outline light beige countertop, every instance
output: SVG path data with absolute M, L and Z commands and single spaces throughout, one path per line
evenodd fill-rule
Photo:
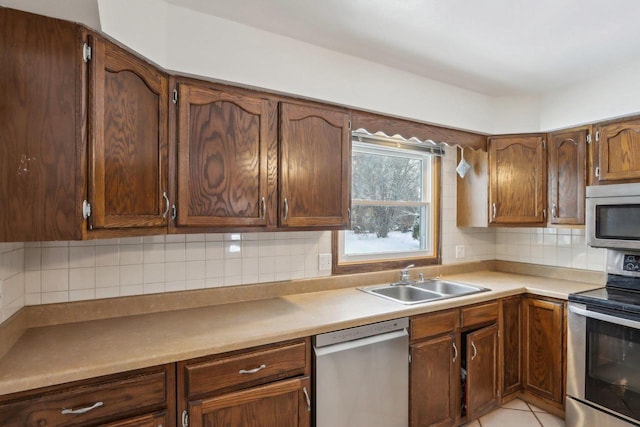
M 369 323 L 467 305 L 523 293 L 566 299 L 569 293 L 601 287 L 599 284 L 492 271 L 478 271 L 447 276 L 446 279 L 488 287 L 491 291 L 457 298 L 414 305 L 405 305 L 359 291 L 355 287 L 289 295 L 257 300 L 109 318 L 28 328 L 0 361 L 0 395 L 104 375 L 287 340 Z

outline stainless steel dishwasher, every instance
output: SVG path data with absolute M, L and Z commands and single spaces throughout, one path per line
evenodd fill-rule
M 408 427 L 409 362 L 408 318 L 402 318 L 318 335 L 314 337 L 315 374 L 314 382 L 315 390 L 315 413 L 316 427 Z

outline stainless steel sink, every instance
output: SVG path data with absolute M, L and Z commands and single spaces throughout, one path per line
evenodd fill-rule
M 405 281 L 388 284 L 363 287 L 357 289 L 384 298 L 405 304 L 416 304 L 468 295 L 488 291 L 489 289 L 478 286 L 437 279 L 432 279 L 419 282 L 409 282 Z

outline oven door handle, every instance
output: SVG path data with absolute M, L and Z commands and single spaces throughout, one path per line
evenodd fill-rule
M 613 316 L 598 312 L 591 311 L 574 306 L 569 304 L 569 311 L 576 314 L 595 319 L 623 326 L 629 327 L 635 329 L 640 329 L 640 322 L 624 318 Z

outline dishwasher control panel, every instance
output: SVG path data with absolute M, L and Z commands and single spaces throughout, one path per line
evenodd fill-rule
M 314 337 L 314 345 L 317 347 L 322 347 L 330 345 L 364 338 L 396 331 L 406 329 L 409 324 L 407 317 L 376 323 L 370 324 L 352 328 L 321 334 Z

